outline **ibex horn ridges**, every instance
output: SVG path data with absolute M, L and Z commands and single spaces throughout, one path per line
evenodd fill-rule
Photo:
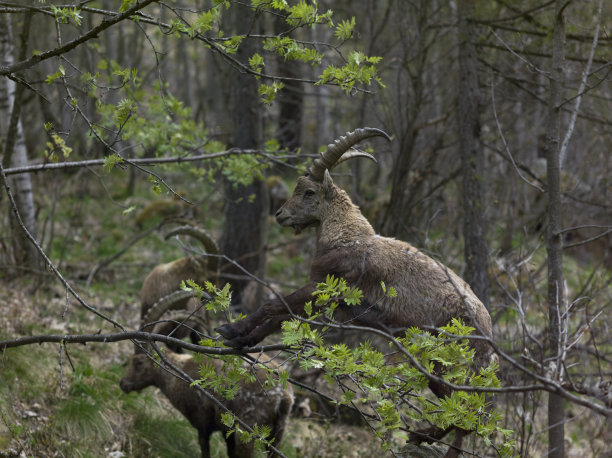
M 166 240 L 175 235 L 188 235 L 201 242 L 206 253 L 213 256 L 209 256 L 208 263 L 208 267 L 211 273 L 212 274 L 217 275 L 219 261 L 217 256 L 214 256 L 219 254 L 219 248 L 217 243 L 210 233 L 203 229 L 188 225 L 182 225 L 166 233 L 164 237 Z
M 333 143 L 329 144 L 326 151 L 322 153 L 320 158 L 316 159 L 314 164 L 309 171 L 309 175 L 316 181 L 322 181 L 326 169 L 331 170 L 338 162 L 343 155 L 354 145 L 367 138 L 375 136 L 380 136 L 384 137 L 391 142 L 389 135 L 380 129 L 365 127 L 347 133 L 334 141 Z M 352 153 L 342 161 L 355 157 L 368 157 L 372 159 L 374 158 L 366 153 L 360 153 L 356 154 Z

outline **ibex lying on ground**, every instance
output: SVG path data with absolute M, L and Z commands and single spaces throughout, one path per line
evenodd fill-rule
M 297 233 L 310 226 L 316 227 L 317 238 L 315 255 L 310 268 L 310 283 L 286 297 L 268 302 L 241 321 L 224 325 L 216 329 L 229 345 L 238 347 L 254 345 L 268 335 L 280 329 L 281 322 L 290 318 L 290 312 L 299 316 L 303 311 L 305 302 L 310 301 L 318 283 L 324 281 L 327 275 L 344 278 L 350 286 L 361 288 L 363 295 L 361 305 L 357 307 L 342 305 L 335 311 L 336 320 L 350 320 L 351 324 L 367 326 L 394 332 L 411 326 L 436 328 L 445 325 L 453 318 L 459 318 L 476 328 L 478 333 L 487 338 L 491 337 L 492 327 L 490 315 L 466 282 L 445 266 L 429 257 L 408 243 L 378 235 L 356 205 L 352 203 L 347 193 L 333 183 L 329 171 L 340 162 L 356 156 L 364 156 L 374 159 L 370 154 L 348 151 L 359 141 L 372 136 L 388 136 L 378 129 L 364 128 L 348 133 L 330 145 L 304 176 L 299 178 L 292 196 L 276 213 L 276 219 L 281 226 L 292 227 Z M 472 344 L 476 352 L 475 365 L 482 366 L 488 365 L 491 348 L 485 340 L 474 340 Z M 386 297 L 381 287 L 381 281 L 397 290 L 397 298 Z M 432 384 L 431 388 L 439 397 L 450 391 L 443 384 Z
M 139 391 L 149 386 L 157 386 L 177 410 L 182 413 L 197 430 L 202 457 L 210 457 L 210 436 L 215 431 L 221 431 L 226 442 L 229 457 L 252 457 L 254 452 L 253 442 L 245 444 L 234 433 L 226 438 L 227 427 L 221 422 L 221 414 L 226 411 L 206 397 L 195 387 L 180 379 L 173 372 L 161 367 L 146 354 L 134 354 L 131 359 L 125 375 L 120 382 L 120 387 L 124 392 Z M 285 390 L 279 385 L 267 390 L 263 388 L 267 372 L 261 367 L 255 370 L 257 381 L 242 386 L 233 400 L 218 399 L 239 418 L 252 427 L 256 424 L 270 426 L 271 432 L 269 439 L 273 439 L 273 446 L 279 447 L 293 402 L 293 392 L 290 384 Z M 191 355 L 181 355 L 168 352 L 166 356 L 169 361 L 194 379 L 199 378 L 198 372 L 199 366 Z M 224 365 L 220 360 L 208 358 L 218 374 Z

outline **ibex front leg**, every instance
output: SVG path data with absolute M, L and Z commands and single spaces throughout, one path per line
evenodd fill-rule
M 268 335 L 280 330 L 282 321 L 289 319 L 292 315 L 302 315 L 305 303 L 313 299 L 312 294 L 316 288 L 316 283 L 312 282 L 280 300 L 274 300 L 264 304 L 256 311 L 248 316 L 244 319 L 236 322 L 223 325 L 215 329 L 226 341 L 227 345 L 235 347 L 251 346 L 256 344 Z

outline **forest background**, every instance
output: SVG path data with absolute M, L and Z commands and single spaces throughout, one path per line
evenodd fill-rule
M 612 294 L 612 165 L 611 4 L 601 1 L 380 1 L 344 2 L 107 0 L 70 2 L 27 0 L 0 3 L 0 182 L 0 337 L 3 353 L 0 369 L 0 455 L 69 456 L 123 453 L 134 456 L 194 454 L 194 434 L 180 417 L 169 418 L 159 398 L 126 396 L 117 389 L 122 367 L 132 350 L 127 337 L 84 346 L 69 343 L 139 328 L 139 296 L 143 278 L 156 265 L 201 249 L 182 240 L 164 240 L 169 217 L 187 218 L 210 232 L 219 242 L 222 282 L 231 282 L 233 310 L 250 311 L 274 290 L 288 293 L 305 282 L 314 242 L 312 234 L 291 235 L 271 218 L 299 175 L 323 146 L 347 131 L 364 126 L 381 128 L 392 136 L 392 142 L 373 141 L 361 146 L 375 155 L 378 165 L 355 160 L 334 170 L 334 180 L 346 189 L 379 233 L 408 241 L 462 274 L 490 311 L 494 326 L 494 342 L 501 357 L 495 408 L 501 413 L 500 428 L 512 431 L 513 453 L 520 456 L 604 456 L 611 452 L 612 431 L 606 421 L 612 411 L 609 329 Z M 388 447 L 390 436 L 372 434 L 385 419 L 380 411 L 368 428 L 326 419 L 326 410 L 317 403 L 316 415 L 294 414 L 293 429 L 282 444 L 287 455 L 363 453 L 363 447 Z M 500 454 L 501 432 L 490 444 L 474 437 L 466 449 L 478 457 Z M 317 438 L 320 449 L 309 449 L 307 439 Z M 398 430 L 410 430 L 410 422 L 403 419 Z

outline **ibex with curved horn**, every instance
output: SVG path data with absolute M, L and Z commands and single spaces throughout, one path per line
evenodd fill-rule
M 190 309 L 188 302 L 192 299 L 190 295 L 186 294 L 178 300 L 175 297 L 173 301 L 163 301 L 163 299 L 179 290 L 181 281 L 191 279 L 203 285 L 205 281 L 217 282 L 218 276 L 218 256 L 219 251 L 216 241 L 207 231 L 192 226 L 184 225 L 171 230 L 165 236 L 165 240 L 175 235 L 188 235 L 201 242 L 206 254 L 194 256 L 185 256 L 174 261 L 156 266 L 146 277 L 141 288 L 141 319 L 143 324 L 160 317 L 168 308 L 164 310 L 154 310 L 158 307 L 166 307 L 170 305 L 172 309 Z
M 276 213 L 277 223 L 294 229 L 296 233 L 310 226 L 316 227 L 317 240 L 315 256 L 310 267 L 310 283 L 280 300 L 274 300 L 264 304 L 255 312 L 243 320 L 216 328 L 231 346 L 252 346 L 271 333 L 279 329 L 282 321 L 293 315 L 302 315 L 305 302 L 310 301 L 318 283 L 324 281 L 327 275 L 344 278 L 350 286 L 361 288 L 363 295 L 361 305 L 357 307 L 340 304 L 334 313 L 336 320 L 350 320 L 351 324 L 367 326 L 394 332 L 412 326 L 437 329 L 457 317 L 475 328 L 480 335 L 491 339 L 492 324 L 489 313 L 465 281 L 445 266 L 429 257 L 408 243 L 378 235 L 356 205 L 352 203 L 347 193 L 333 183 L 329 170 L 344 160 L 359 156 L 374 159 L 371 155 L 351 150 L 352 146 L 366 138 L 377 136 L 389 137 L 381 129 L 363 128 L 348 133 L 331 144 L 305 175 L 299 178 L 292 196 Z M 471 342 L 476 351 L 475 365 L 480 367 L 488 364 L 492 349 L 485 339 Z M 397 298 L 386 297 L 381 287 L 381 281 L 397 290 Z M 447 386 L 432 384 L 432 389 L 439 397 L 449 392 Z
M 201 338 L 199 334 L 207 328 L 206 321 L 199 312 L 200 302 L 191 291 L 184 291 L 180 289 L 181 281 L 191 279 L 202 285 L 207 281 L 217 284 L 218 277 L 218 256 L 219 250 L 217 244 L 211 235 L 203 229 L 187 225 L 183 225 L 168 232 L 165 236 L 165 240 L 175 235 L 189 235 L 202 243 L 205 253 L 199 255 L 182 257 L 174 261 L 156 266 L 146 277 L 141 288 L 141 328 L 159 333 L 168 334 L 180 339 L 190 336 L 193 342 L 197 342 Z M 175 351 L 180 351 L 180 348 L 171 348 Z
M 210 436 L 215 431 L 221 431 L 226 442 L 229 458 L 243 458 L 255 456 L 253 442 L 244 443 L 236 433 L 228 435 L 229 428 L 223 423 L 221 415 L 226 411 L 181 378 L 180 373 L 175 373 L 173 368 L 157 362 L 150 355 L 136 352 L 130 359 L 126 372 L 119 385 L 125 393 L 141 390 L 149 386 L 157 386 L 176 409 L 180 411 L 197 431 L 202 457 L 210 457 Z M 256 380 L 242 384 L 232 400 L 221 400 L 223 405 L 251 427 L 267 425 L 270 429 L 270 439 L 275 447 L 279 447 L 288 420 L 293 402 L 293 391 L 290 384 L 285 389 L 279 384 L 271 388 L 265 389 L 264 384 L 268 375 L 268 371 L 256 365 L 252 370 Z M 195 380 L 200 378 L 199 372 L 202 362 L 198 362 L 192 355 L 182 355 L 169 352 L 165 355 L 169 362 Z M 210 356 L 204 356 L 207 365 L 214 368 L 218 375 L 223 374 L 223 362 Z M 278 367 L 272 360 L 265 365 L 274 369 Z

